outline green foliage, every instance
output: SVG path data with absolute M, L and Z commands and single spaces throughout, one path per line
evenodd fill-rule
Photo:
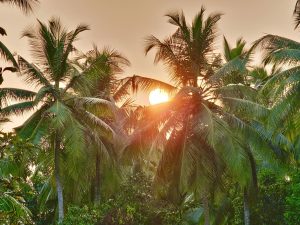
M 63 223 L 63 225 L 75 225 L 73 224 L 80 225 L 92 225 L 96 224 L 96 223 L 99 218 L 99 211 L 92 207 L 90 208 L 87 206 L 80 207 L 78 206 L 71 206 L 69 207 L 68 208 L 68 212 L 65 217 Z
M 155 225 L 180 225 L 185 224 L 184 220 L 185 217 L 188 221 L 192 221 L 195 213 L 190 211 L 190 207 L 185 208 L 189 213 L 183 216 L 183 210 L 165 201 L 159 200 L 155 200 L 151 186 L 151 181 L 148 177 L 141 173 L 129 177 L 121 186 L 118 192 L 112 197 L 108 199 L 104 199 L 101 204 L 94 206 L 85 206 L 81 207 L 75 206 L 70 206 L 63 223 L 65 225 L 77 224 L 92 225 L 96 224 L 99 225 Z M 191 222 L 186 224 L 195 224 Z
M 274 225 L 295 224 L 299 223 L 291 223 L 290 221 L 286 220 L 288 211 L 292 213 L 291 217 L 297 215 L 296 205 L 289 205 L 288 198 L 289 200 L 293 196 L 290 190 L 296 188 L 292 182 L 287 181 L 285 177 L 281 173 L 277 174 L 270 170 L 262 170 L 259 174 L 259 191 L 258 195 L 252 197 L 251 202 L 251 213 L 250 218 L 251 224 L 256 225 L 267 225 L 271 224 Z M 229 218 L 227 224 L 238 225 L 243 224 L 243 202 L 244 200 L 242 194 L 238 192 L 233 192 L 231 196 L 232 206 L 233 212 L 229 214 Z M 300 184 L 296 184 L 297 187 Z
M 300 125 L 299 108 L 300 43 L 292 40 L 274 35 L 266 35 L 247 51 L 244 39 L 238 39 L 235 47 L 231 47 L 224 37 L 224 58 L 226 63 L 222 65 L 221 56 L 215 54 L 214 44 L 217 36 L 216 27 L 221 17 L 219 13 L 211 14 L 205 17 L 205 10 L 203 6 L 191 23 L 187 23 L 183 12 L 167 13 L 169 23 L 176 26 L 176 31 L 164 40 L 151 36 L 147 38 L 145 52 L 156 49 L 155 62 L 163 62 L 168 68 L 175 85 L 136 75 L 116 81 L 115 74 L 122 72 L 122 68 L 130 62 L 118 52 L 107 48 L 100 52 L 96 46 L 88 53 L 80 53 L 73 45 L 80 33 L 89 29 L 87 25 L 80 25 L 70 31 L 62 26 L 59 19 L 53 18 L 46 24 L 38 21 L 38 26 L 26 30 L 22 35 L 29 39 L 34 60 L 32 64 L 20 56 L 15 60 L 14 56 L 4 44 L 0 41 L 0 56 L 14 65 L 3 70 L 18 71 L 28 84 L 39 87 L 37 92 L 13 88 L 0 88 L 0 122 L 4 122 L 7 116 L 20 115 L 27 111 L 36 110 L 21 127 L 16 128 L 16 134 L 0 134 L 0 224 L 55 224 L 57 215 L 59 224 L 72 225 L 195 225 L 203 224 L 226 225 L 248 224 L 243 217 L 246 203 L 250 205 L 251 225 L 297 225 L 300 220 L 300 176 L 297 171 L 288 172 L 290 180 L 277 171 L 262 169 L 264 165 L 275 164 L 281 159 L 280 167 L 299 168 Z M 118 108 L 114 101 L 121 101 L 131 92 L 161 88 L 174 95 L 173 100 L 158 106 L 140 107 L 134 110 L 123 107 Z M 264 63 L 271 63 L 273 67 L 271 73 L 264 67 L 250 68 L 252 50 L 261 43 L 265 50 Z M 30 11 L 35 0 L 0 0 L 18 6 L 25 11 Z M 290 66 L 285 70 L 276 67 L 283 64 Z M 127 168 L 132 161 L 140 161 L 131 168 Z M 300 13 L 299 0 L 294 13 Z M 124 106 L 129 105 L 130 101 L 125 101 Z M 67 214 L 64 219 L 64 208 Z
M 288 190 L 288 194 L 286 198 L 286 210 L 284 214 L 285 220 L 286 221 L 288 225 L 294 225 L 299 224 L 300 218 L 300 176 L 298 170 L 291 178 L 290 184 Z

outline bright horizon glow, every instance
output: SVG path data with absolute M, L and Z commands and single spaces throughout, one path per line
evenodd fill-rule
M 169 96 L 168 93 L 161 89 L 157 88 L 157 89 L 152 90 L 149 95 L 149 101 L 151 105 L 159 104 L 160 103 L 167 102 L 169 100 Z

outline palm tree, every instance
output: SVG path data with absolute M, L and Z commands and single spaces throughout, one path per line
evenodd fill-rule
M 215 151 L 211 146 L 217 143 L 209 143 L 206 138 L 210 132 L 206 128 L 207 123 L 198 123 L 200 118 L 210 122 L 209 128 L 213 128 L 219 120 L 211 110 L 216 112 L 220 110 L 212 101 L 214 98 L 212 91 L 212 87 L 207 81 L 214 71 L 219 65 L 220 61 L 220 57 L 214 57 L 214 50 L 213 46 L 216 35 L 216 25 L 222 14 L 211 14 L 205 21 L 204 16 L 205 9 L 203 7 L 194 19 L 191 27 L 187 24 L 183 13 L 173 13 L 167 14 L 170 23 L 177 27 L 176 32 L 168 38 L 162 41 L 152 35 L 147 40 L 145 51 L 147 53 L 153 48 L 157 49 L 155 58 L 155 62 L 163 61 L 169 68 L 172 80 L 176 83 L 176 87 L 164 84 L 160 82 L 140 77 L 133 77 L 127 80 L 125 84 L 131 82 L 136 89 L 140 86 L 147 88 L 156 86 L 178 93 L 172 102 L 164 104 L 163 110 L 150 109 L 149 118 L 156 118 L 150 122 L 160 130 L 160 141 L 167 142 L 160 162 L 156 180 L 160 180 L 162 177 L 167 178 L 171 192 L 171 198 L 178 199 L 181 185 L 184 179 L 189 180 L 193 183 L 192 187 L 197 187 L 198 179 L 191 179 L 191 175 L 202 174 L 202 177 L 210 177 L 215 181 L 218 173 L 221 173 L 221 166 L 217 166 L 220 161 Z M 206 189 L 201 195 L 205 209 L 205 223 L 209 225 L 208 196 L 208 192 Z M 185 170 L 183 164 L 188 158 L 192 163 L 184 164 L 189 168 Z M 189 174 L 184 178 L 182 171 L 189 171 Z M 165 139 L 167 133 L 171 133 L 169 140 Z M 197 142 L 197 136 L 201 141 Z M 201 156 L 202 160 L 196 160 Z
M 260 91 L 265 83 L 272 79 L 273 75 L 279 72 L 278 64 L 274 63 L 270 72 L 267 71 L 264 65 L 262 66 L 252 67 L 248 64 L 251 62 L 251 55 L 256 46 L 256 43 L 248 50 L 245 49 L 245 42 L 240 39 L 236 42 L 236 47 L 232 49 L 224 37 L 224 57 L 226 62 L 222 68 L 217 71 L 213 78 L 214 83 L 218 80 L 222 85 L 217 89 L 217 93 L 224 99 L 229 98 L 234 98 L 239 97 L 241 101 L 250 101 L 258 105 L 263 109 L 272 112 L 267 108 L 271 105 L 272 101 L 264 91 L 264 95 Z M 251 178 L 247 186 L 241 185 L 244 193 L 244 218 L 245 224 L 250 224 L 250 213 L 249 202 L 250 198 L 249 194 L 257 192 L 256 161 L 255 159 L 260 157 L 261 149 L 252 147 L 253 143 L 249 142 L 247 139 L 241 138 L 240 141 L 244 142 L 243 144 L 247 158 L 251 166 Z M 274 136 L 279 135 L 285 142 L 290 150 L 292 148 L 290 143 L 280 132 L 276 134 L 275 130 L 265 124 L 265 120 L 267 120 L 268 114 L 259 118 L 255 116 L 253 117 L 244 118 L 243 111 L 242 113 L 238 107 L 236 112 L 232 111 L 234 114 L 248 123 L 259 122 L 259 126 L 265 130 L 262 132 L 273 132 Z M 286 155 L 275 154 L 279 160 L 284 160 Z M 269 153 L 265 153 L 265 159 L 271 162 L 274 160 L 269 157 Z M 268 147 L 275 153 L 277 151 L 272 144 Z M 284 152 L 283 148 L 281 151 Z M 261 131 L 258 132 L 262 134 Z
M 150 122 L 143 130 L 152 129 L 160 130 L 155 140 L 156 144 L 164 149 L 158 168 L 156 178 L 157 182 L 163 182 L 168 189 L 170 198 L 180 201 L 186 191 L 193 191 L 196 197 L 201 197 L 205 212 L 205 224 L 210 224 L 209 203 L 210 194 L 209 190 L 216 190 L 227 172 L 245 186 L 248 182 L 255 183 L 255 178 L 249 179 L 255 167 L 251 152 L 253 147 L 268 149 L 275 143 L 264 132 L 261 123 L 268 113 L 268 109 L 250 100 L 221 95 L 219 90 L 224 84 L 221 79 L 225 71 L 230 73 L 238 68 L 245 69 L 249 58 L 249 53 L 245 54 L 243 41 L 239 41 L 237 49 L 229 49 L 228 59 L 233 59 L 220 68 L 221 60 L 219 55 L 214 54 L 213 47 L 216 34 L 216 25 L 220 18 L 221 14 L 213 14 L 204 19 L 205 10 L 203 7 L 193 20 L 192 25 L 187 24 L 183 13 L 172 13 L 167 15 L 169 22 L 177 27 L 175 33 L 163 41 L 153 36 L 148 37 L 145 50 L 147 54 L 152 49 L 156 49 L 155 62 L 162 61 L 168 68 L 175 86 L 163 84 L 159 81 L 141 77 L 126 78 L 125 87 L 129 87 L 129 83 L 134 87 L 130 90 L 137 90 L 139 86 L 145 88 L 156 86 L 170 90 L 176 94 L 170 102 L 146 108 L 145 112 Z M 256 123 L 252 126 L 247 122 L 255 117 Z M 240 179 L 240 171 L 244 171 L 245 176 Z M 133 137 L 139 137 L 139 129 Z M 245 146 L 245 137 L 249 138 Z
M 88 71 L 85 76 L 93 85 L 87 90 L 78 90 L 81 96 L 87 96 L 97 98 L 105 99 L 109 101 L 115 101 L 113 97 L 114 93 L 115 84 L 117 80 L 116 75 L 119 73 L 123 72 L 123 67 L 130 65 L 129 61 L 117 51 L 106 48 L 99 50 L 95 45 L 93 49 L 84 54 L 83 53 L 78 56 L 74 62 L 75 65 L 80 68 L 81 71 Z M 97 204 L 100 202 L 100 170 L 101 164 L 104 164 L 104 157 L 100 158 L 101 155 L 110 155 L 109 159 L 113 159 L 109 164 L 114 164 L 120 153 L 117 152 L 117 144 L 106 138 L 100 136 L 95 143 L 90 146 L 92 151 L 96 153 L 92 156 L 95 161 L 95 173 L 94 180 L 91 184 L 94 191 L 93 195 L 93 202 Z M 104 120 L 118 136 L 120 140 L 123 135 L 118 122 L 119 109 L 114 109 L 114 120 L 108 119 Z M 89 69 L 94 64 L 98 64 L 93 70 Z M 88 137 L 93 140 L 96 137 Z M 90 136 L 90 133 L 86 135 Z
M 287 134 L 291 138 L 289 129 L 283 129 L 283 127 L 290 128 L 294 130 L 296 125 L 299 121 L 297 115 L 300 109 L 299 101 L 298 100 L 300 95 L 299 74 L 299 69 L 298 63 L 300 59 L 298 55 L 300 48 L 300 43 L 296 41 L 286 38 L 274 35 L 266 35 L 256 42 L 257 45 L 261 45 L 264 49 L 265 54 L 264 61 L 266 63 L 272 62 L 280 65 L 284 65 L 286 69 L 277 71 L 271 78 L 267 80 L 261 90 L 261 94 L 267 96 L 271 99 L 270 106 L 272 109 L 268 122 L 268 126 Z M 296 146 L 297 141 L 297 137 L 290 139 Z M 293 152 L 295 159 L 298 159 L 297 153 Z M 286 127 L 281 125 L 286 124 Z
M 32 28 L 25 31 L 23 35 L 28 38 L 35 59 L 35 63 L 30 63 L 20 56 L 18 58 L 18 62 L 21 76 L 25 78 L 25 81 L 31 84 L 35 84 L 39 88 L 38 92 L 11 88 L 4 88 L 0 89 L 2 103 L 9 99 L 22 100 L 22 102 L 7 106 L 1 109 L 1 114 L 5 116 L 13 114 L 19 115 L 27 111 L 35 111 L 29 119 L 27 119 L 23 125 L 17 129 L 19 136 L 23 138 L 28 138 L 33 141 L 38 142 L 43 138 L 48 140 L 54 156 L 54 174 L 56 187 L 58 207 L 58 221 L 61 222 L 64 216 L 64 204 L 62 180 L 61 179 L 62 151 L 70 155 L 70 160 L 73 160 L 72 166 L 77 167 L 74 161 L 84 155 L 83 151 L 85 139 L 84 137 L 86 132 L 101 131 L 102 136 L 108 137 L 113 135 L 112 129 L 101 119 L 104 115 L 103 110 L 106 111 L 114 105 L 106 100 L 102 99 L 77 95 L 82 91 L 88 90 L 93 85 L 90 80 L 85 79 L 85 75 L 91 70 L 97 69 L 97 60 L 84 70 L 78 70 L 72 63 L 70 59 L 70 54 L 75 51 L 74 43 L 80 33 L 89 29 L 87 25 L 79 25 L 76 29 L 69 31 L 62 26 L 59 19 L 54 18 L 49 21 L 48 26 L 40 21 L 36 29 Z
M 191 26 L 187 24 L 183 12 L 180 13 L 176 12 L 165 15 L 169 18 L 169 23 L 176 26 L 177 29 L 175 33 L 166 39 L 161 41 L 154 36 L 148 36 L 145 49 L 146 54 L 152 49 L 157 49 L 154 62 L 164 61 L 168 68 L 169 68 L 172 80 L 179 86 L 192 86 L 197 87 L 199 79 L 207 79 L 212 73 L 214 68 L 218 66 L 219 58 L 214 56 L 214 44 L 217 30 L 216 26 L 221 17 L 219 13 L 209 15 L 205 20 L 204 15 L 205 9 L 202 7 L 199 13 L 195 16 Z

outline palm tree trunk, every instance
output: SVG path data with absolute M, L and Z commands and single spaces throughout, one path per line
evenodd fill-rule
M 95 177 L 95 188 L 94 203 L 96 204 L 100 203 L 100 155 L 98 149 L 96 155 L 95 170 L 96 170 Z
M 60 223 L 63 221 L 64 215 L 64 210 L 63 195 L 63 191 L 60 176 L 60 165 L 59 161 L 60 147 L 60 141 L 58 136 L 56 134 L 55 139 L 55 143 L 54 147 L 55 153 L 54 160 L 55 166 L 54 171 L 55 169 L 55 178 L 57 195 L 58 205 L 58 223 Z
M 244 224 L 246 225 L 250 225 L 250 210 L 247 191 L 248 190 L 244 189 L 244 199 L 243 197 L 244 205 Z
M 204 215 L 204 225 L 210 225 L 210 218 L 209 201 L 207 192 L 204 192 L 202 199 L 203 203 Z

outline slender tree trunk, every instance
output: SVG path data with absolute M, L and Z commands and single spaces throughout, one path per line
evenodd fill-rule
M 210 215 L 209 202 L 208 193 L 206 192 L 204 192 L 202 199 L 203 203 L 204 213 L 204 225 L 210 225 Z
M 95 170 L 96 170 L 95 177 L 95 186 L 94 203 L 96 204 L 100 203 L 100 155 L 98 149 L 96 155 Z
M 63 191 L 60 176 L 60 165 L 59 161 L 60 147 L 60 141 L 58 136 L 56 134 L 55 139 L 55 143 L 54 147 L 55 153 L 55 169 L 55 178 L 57 195 L 58 205 L 58 221 L 60 224 L 63 220 L 64 216 L 64 210 L 63 195 Z
M 250 225 L 250 210 L 247 191 L 248 190 L 244 189 L 244 195 L 243 199 L 244 203 L 244 224 L 246 225 Z

